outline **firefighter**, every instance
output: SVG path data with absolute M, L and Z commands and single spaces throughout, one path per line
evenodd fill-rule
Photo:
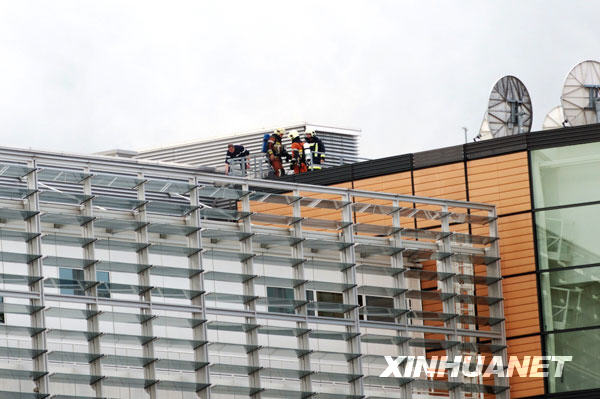
M 305 139 L 308 144 L 309 142 L 311 153 L 312 158 L 311 169 L 314 170 L 321 169 L 321 165 L 324 161 L 325 157 L 325 147 L 321 139 L 317 137 L 315 130 L 308 130 L 305 134 Z
M 225 173 L 229 175 L 231 168 L 231 164 L 237 162 L 231 160 L 238 158 L 244 158 L 249 155 L 249 151 L 245 149 L 243 145 L 235 145 L 232 143 L 228 143 L 228 149 L 226 153 L 225 164 Z M 249 166 L 249 161 L 247 160 L 240 159 L 239 163 L 240 169 L 245 171 Z
M 297 131 L 295 130 L 291 130 L 288 135 L 291 141 L 291 159 L 290 168 L 296 174 L 304 173 L 308 171 L 307 167 L 305 154 L 304 150 L 304 146 Z
M 285 129 L 281 128 L 277 128 L 274 132 L 269 138 L 267 145 L 267 151 L 266 155 L 273 170 L 274 175 L 278 177 L 285 175 L 285 171 L 283 167 L 283 156 L 289 161 L 290 157 L 282 143 L 282 139 Z

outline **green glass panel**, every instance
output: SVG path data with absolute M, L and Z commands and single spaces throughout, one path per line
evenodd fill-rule
M 97 332 L 78 331 L 72 330 L 50 329 L 47 334 L 48 338 L 66 340 L 83 340 L 88 341 L 97 337 L 101 335 L 101 333 Z
M 438 312 L 420 311 L 416 311 L 412 310 L 407 313 L 407 316 L 410 318 L 421 320 L 446 321 L 456 317 L 456 314 Z M 463 321 L 464 323 L 468 323 L 472 319 L 464 318 Z
M 26 220 L 34 216 L 40 212 L 37 211 L 31 211 L 19 210 L 4 208 L 0 208 L 0 219 L 11 220 Z
M 119 251 L 130 251 L 137 252 L 149 246 L 149 244 L 145 243 L 136 242 L 119 240 L 109 239 L 100 239 L 96 241 L 96 248 Z
M 151 315 L 142 314 L 138 313 L 132 313 L 110 312 L 101 312 L 98 318 L 102 321 L 107 321 L 121 323 L 139 324 L 151 319 L 153 319 Z
M 210 386 L 210 384 L 175 381 L 160 380 L 158 383 L 158 390 L 180 391 L 185 392 L 198 392 L 203 390 Z
M 213 258 L 211 259 L 226 260 L 232 260 L 230 261 L 236 260 L 241 262 L 249 259 L 255 256 L 249 253 L 236 252 L 224 251 L 212 249 L 208 249 L 201 255 L 206 259 Z
M 0 283 L 7 284 L 27 285 L 31 285 L 38 281 L 42 279 L 42 277 L 37 277 L 24 275 L 6 274 L 0 273 Z
M 509 386 L 497 385 L 480 384 L 466 383 L 462 383 L 460 387 L 464 392 L 471 392 L 487 394 L 498 394 L 503 392 L 509 389 Z
M 201 340 L 185 339 L 169 338 L 163 337 L 159 337 L 154 344 L 162 347 L 177 347 L 184 348 L 195 349 L 203 345 L 207 344 L 207 341 Z
M 136 378 L 120 377 L 108 376 L 103 379 L 103 384 L 107 386 L 129 387 L 132 388 L 145 388 L 156 384 L 159 380 L 144 379 Z
M 333 352 L 323 351 L 312 351 L 311 354 L 311 359 L 320 360 L 344 361 L 348 361 L 352 360 L 361 356 L 360 354 L 356 353 Z
M 355 264 L 351 263 L 317 260 L 307 260 L 304 262 L 304 266 L 316 269 L 332 270 L 343 271 L 350 267 L 351 267 Z
M 223 187 L 211 186 L 207 185 L 198 187 L 197 192 L 200 197 L 209 198 L 221 199 L 238 200 L 246 195 L 250 195 L 250 191 L 239 190 Z
M 455 300 L 461 303 L 475 304 L 486 305 L 491 305 L 500 301 L 503 300 L 502 298 L 482 296 L 466 295 L 457 295 Z
M 258 345 L 249 345 L 229 343 L 213 342 L 209 344 L 209 350 L 217 352 L 238 353 L 242 353 L 246 354 L 257 350 L 262 347 Z
M 327 291 L 344 292 L 356 286 L 354 284 L 334 283 L 322 281 L 307 281 L 305 288 L 307 289 L 319 291 Z
M 234 294 L 218 293 L 213 292 L 205 294 L 205 301 L 209 302 L 213 302 L 234 303 L 244 304 L 259 297 L 255 296 Z
M 363 244 L 358 244 L 354 247 L 358 255 L 363 258 L 376 255 L 383 255 L 390 256 L 403 251 L 405 249 L 403 248 L 388 246 L 379 245 Z
M 548 392 L 553 393 L 600 388 L 600 369 L 598 366 L 598 359 L 600 359 L 600 329 L 587 329 L 585 330 L 549 334 L 545 337 L 546 355 L 551 356 L 572 356 L 572 360 L 564 363 L 564 369 L 561 377 L 555 377 L 556 372 L 557 362 L 550 362 L 549 375 L 547 379 L 548 383 Z
M 2 163 L 4 164 L 0 164 L 0 176 L 7 177 L 18 178 L 23 177 L 32 172 L 36 170 L 35 168 L 30 168 L 26 166 L 22 165 L 10 164 L 6 164 Z M 39 172 L 38 175 L 39 177 Z
M 146 226 L 148 223 L 132 220 L 110 219 L 106 218 L 99 218 L 94 221 L 94 227 L 99 228 L 106 229 L 107 232 L 114 234 L 126 231 L 136 231 L 142 227 Z
M 43 258 L 43 264 L 47 266 L 52 266 L 69 268 L 74 269 L 83 269 L 97 262 L 96 260 L 75 258 L 71 258 L 51 256 L 47 256 Z
M 238 221 L 247 217 L 252 213 L 248 212 L 240 212 L 233 210 L 214 208 L 202 208 L 200 211 L 201 216 L 206 219 L 222 220 L 227 221 Z
M 300 357 L 312 352 L 311 350 L 303 349 L 298 349 L 275 347 L 261 347 L 259 351 L 261 356 L 273 356 L 296 357 Z
M 30 315 L 39 311 L 44 308 L 43 306 L 29 305 L 20 304 L 12 303 L 0 302 L 0 313 L 21 314 L 25 314 Z
M 297 391 L 286 390 L 280 389 L 275 389 L 267 388 L 260 392 L 261 397 L 270 398 L 278 398 L 295 399 L 299 399 L 316 398 L 313 392 Z
M 66 236 L 54 234 L 47 234 L 42 236 L 42 241 L 44 244 L 57 245 L 71 246 L 82 247 L 88 245 L 97 240 L 93 238 L 74 237 L 72 236 Z
M 80 184 L 87 178 L 91 176 L 91 174 L 76 171 L 56 169 L 46 168 L 42 168 L 37 174 L 38 180 L 43 181 L 48 181 L 61 183 L 76 184 Z
M 194 276 L 203 271 L 200 269 L 192 269 L 180 267 L 156 266 L 153 265 L 149 270 L 150 274 L 154 275 L 163 276 L 173 277 L 188 278 Z
M 99 261 L 95 268 L 99 271 L 117 272 L 128 273 L 138 273 L 142 271 L 151 267 L 151 265 L 132 263 L 121 262 L 107 261 Z
M 242 283 L 251 279 L 255 277 L 255 275 L 242 274 L 234 273 L 223 272 L 209 271 L 204 272 L 204 279 L 211 281 L 218 281 L 233 282 Z
M 600 266 L 562 270 L 557 270 L 540 274 L 544 325 L 547 331 L 596 326 L 600 326 Z
M 276 287 L 293 288 L 303 283 L 307 282 L 307 280 L 292 279 L 284 278 L 263 276 L 259 276 L 254 279 L 254 283 L 257 285 L 263 285 Z
M 596 184 L 584 184 L 584 182 L 598 182 L 600 175 L 600 143 L 583 144 L 543 149 L 531 151 L 531 171 L 532 175 L 534 204 L 536 208 L 540 208 L 596 201 L 600 196 L 600 187 Z
M 452 234 L 453 233 L 432 230 L 414 229 L 402 229 L 402 238 L 406 239 L 431 240 L 435 241 L 440 240 Z
M 187 225 L 154 223 L 151 223 L 148 227 L 148 232 L 155 233 L 171 235 L 187 236 L 201 229 L 199 227 L 191 226 Z
M 155 179 L 151 179 L 146 182 L 145 187 L 145 191 L 160 192 L 173 193 L 182 194 L 186 194 L 193 189 L 195 185 L 180 181 L 166 180 Z
M 410 337 L 405 337 L 389 335 L 371 334 L 365 334 L 361 336 L 361 342 L 370 343 L 384 344 L 391 345 L 399 345 L 410 340 Z
M 30 190 L 25 188 L 21 188 L 12 186 L 0 186 L 0 197 L 6 198 L 14 200 L 21 200 L 26 198 L 36 192 L 36 190 Z
M 455 281 L 459 282 L 461 284 L 474 284 L 491 285 L 502 279 L 500 277 L 482 276 L 478 275 L 458 274 L 454 276 Z
M 183 203 L 168 202 L 162 201 L 151 201 L 147 204 L 146 208 L 148 212 L 153 213 L 169 215 L 174 216 L 183 216 L 187 215 L 195 210 L 199 209 L 199 207 Z
M 138 357 L 127 356 L 115 355 L 106 355 L 102 357 L 102 363 L 108 365 L 123 366 L 127 366 L 142 367 L 156 360 L 152 358 Z
M 261 377 L 289 378 L 294 379 L 298 379 L 306 376 L 307 375 L 312 374 L 312 371 L 306 370 L 285 369 L 265 367 L 260 370 Z
M 202 231 L 202 237 L 207 238 L 213 240 L 217 240 L 240 241 L 249 237 L 253 235 L 252 233 L 248 233 L 239 231 L 235 231 L 219 229 L 206 229 Z
M 48 307 L 44 312 L 47 317 L 58 317 L 62 318 L 83 319 L 85 320 L 91 317 L 100 313 L 99 311 L 93 311 L 85 309 L 62 308 L 60 307 Z
M 38 379 L 47 374 L 46 372 L 41 372 L 25 370 L 7 369 L 0 369 L 0 378 L 24 380 L 33 380 Z
M 500 259 L 499 257 L 489 256 L 470 254 L 458 253 L 452 254 L 452 260 L 457 262 L 488 265 Z
M 600 205 L 585 206 L 559 209 L 540 212 L 535 213 L 537 237 L 538 259 L 540 269 L 555 269 L 563 267 L 600 263 L 600 254 L 597 250 L 596 238 L 600 232 Z
M 430 260 L 441 260 L 446 258 L 452 255 L 452 253 L 422 249 L 405 249 L 402 254 L 408 262 L 415 263 L 419 263 L 424 262 Z
M 346 341 L 360 335 L 360 333 L 356 332 L 329 331 L 323 330 L 314 330 L 309 333 L 310 338 L 316 339 L 339 340 Z
M 317 198 L 303 197 L 300 201 L 301 206 L 304 207 L 314 208 L 331 209 L 338 210 L 342 208 L 347 205 L 351 204 L 351 202 L 336 200 L 321 199 Z
M 252 201 L 269 203 L 282 204 L 289 205 L 301 199 L 303 197 L 286 195 L 261 192 L 251 192 L 249 199 Z
M 0 347 L 0 357 L 12 358 L 16 358 L 31 359 L 38 356 L 47 351 L 43 350 L 29 349 L 14 347 Z
M 254 244 L 260 244 L 261 247 L 266 248 L 273 246 L 283 246 L 287 247 L 295 245 L 304 239 L 295 237 L 290 236 L 278 235 L 259 234 L 255 234 L 252 239 Z
M 155 339 L 155 338 L 150 336 L 136 335 L 121 334 L 107 333 L 102 333 L 100 338 L 103 343 L 108 343 L 114 345 L 143 345 Z
M 371 204 L 365 203 L 354 203 L 352 206 L 355 212 L 365 213 L 378 214 L 390 215 L 395 212 L 399 211 L 402 208 L 392 206 Z
M 1 251 L 0 254 L 0 262 L 17 263 L 30 263 L 42 257 L 41 255 L 33 254 L 26 254 L 9 252 L 5 252 Z
M 482 343 L 466 342 L 460 344 L 460 349 L 465 352 L 489 353 L 495 353 L 500 351 L 506 348 L 506 345 L 488 344 Z
M 463 384 L 456 382 L 451 382 L 439 380 L 428 380 L 416 379 L 411 383 L 411 387 L 422 389 L 434 390 L 449 391 Z
M 347 222 L 335 220 L 331 220 L 311 218 L 303 218 L 302 221 L 302 225 L 306 227 L 327 229 L 334 230 L 340 230 L 352 224 L 351 222 Z
M 138 178 L 132 176 L 128 176 L 107 174 L 94 174 L 92 178 L 92 184 L 97 186 L 126 189 L 133 189 L 146 180 Z
M 402 288 L 381 287 L 379 286 L 368 286 L 359 286 L 357 290 L 358 294 L 371 295 L 382 296 L 386 296 L 393 297 L 401 294 L 407 291 L 406 289 Z
M 304 261 L 301 259 L 289 257 L 269 255 L 256 255 L 254 259 L 255 264 L 260 264 L 264 263 L 282 266 L 294 266 Z
M 178 371 L 180 370 L 191 371 L 195 371 L 200 369 L 208 365 L 210 363 L 206 362 L 186 361 L 182 360 L 160 359 L 156 362 L 156 369 L 163 369 L 174 370 Z
M 40 191 L 40 202 L 49 202 L 65 204 L 79 205 L 95 197 L 94 196 L 81 194 L 51 191 Z
M 198 290 L 192 290 L 175 288 L 161 287 L 153 287 L 151 290 L 152 296 L 156 296 L 160 297 L 169 298 L 186 299 L 191 300 L 204 293 L 204 291 Z
M 407 290 L 405 297 L 411 299 L 427 300 L 440 301 L 444 301 L 456 295 L 451 293 L 446 293 L 438 291 L 412 290 Z
M 52 351 L 48 353 L 48 360 L 52 361 L 61 362 L 67 362 L 82 363 L 86 364 L 96 360 L 102 357 L 102 354 L 97 354 L 81 352 Z
M 57 225 L 76 225 L 81 226 L 86 224 L 95 219 L 89 216 L 73 215 L 69 214 L 51 213 L 43 213 L 40 217 L 41 222 L 45 223 L 49 223 Z
M 308 239 L 303 241 L 304 248 L 319 250 L 342 250 L 351 246 L 355 244 L 352 243 L 335 241 L 322 240 L 318 239 Z
M 392 235 L 402 230 L 403 229 L 391 226 L 378 225 L 361 223 L 354 224 L 354 231 L 357 233 L 371 234 L 384 237 Z
M 496 217 L 485 216 L 469 214 L 457 213 L 451 213 L 448 219 L 450 223 L 466 223 L 482 225 L 488 224 L 496 219 Z
M 259 327 L 259 324 L 253 324 L 239 323 L 220 321 L 211 321 L 207 323 L 207 328 L 213 330 L 223 331 L 246 332 L 250 331 Z
M 240 395 L 251 396 L 257 394 L 263 390 L 262 388 L 246 387 L 237 386 L 219 385 L 215 385 L 210 388 L 212 393 L 232 395 Z
M 242 365 L 220 364 L 210 364 L 210 373 L 234 374 L 247 375 L 254 372 L 259 371 L 260 367 Z
M 311 375 L 311 379 L 315 381 L 345 382 L 348 383 L 353 381 L 363 376 L 360 374 L 340 373 L 328 372 L 316 372 Z
M 412 378 L 396 377 L 387 377 L 369 376 L 365 376 L 362 382 L 366 385 L 382 386 L 401 387 L 414 380 Z
M 285 225 L 292 225 L 304 219 L 298 217 L 293 217 L 289 216 L 268 214 L 260 213 L 252 213 L 252 221 L 262 223 L 268 224 Z
M 20 241 L 27 242 L 40 235 L 39 233 L 33 233 L 22 231 L 17 231 L 4 229 L 0 229 L 0 240 Z
M 105 208 L 121 210 L 133 210 L 137 209 L 146 204 L 146 201 L 139 200 L 131 198 L 118 197 L 104 196 L 96 196 L 93 201 L 93 205 Z
M 180 246 L 161 244 L 152 244 L 149 249 L 150 253 L 163 255 L 182 256 L 188 257 L 193 255 L 201 251 L 201 248 L 197 248 L 185 246 Z
M 492 326 L 504 321 L 504 318 L 500 318 L 480 316 L 462 315 L 457 316 L 457 321 L 461 323 L 475 325 L 487 325 Z
M 299 336 L 308 333 L 311 329 L 299 328 L 280 327 L 274 326 L 261 326 L 258 330 L 259 334 L 271 335 L 284 336 Z
M 394 276 L 405 271 L 405 268 L 398 268 L 387 266 L 380 266 L 374 265 L 360 264 L 356 266 L 356 270 L 358 273 L 362 273 L 375 275 L 390 276 Z
M 197 319 L 192 318 L 192 319 L 176 317 L 166 316 L 161 315 L 156 317 L 153 321 L 153 325 L 170 326 L 174 327 L 189 328 L 194 328 L 207 321 L 205 319 L 195 318 Z
M 458 243 L 485 245 L 495 242 L 499 238 L 493 237 L 476 235 L 472 235 L 460 233 L 452 233 L 451 241 Z

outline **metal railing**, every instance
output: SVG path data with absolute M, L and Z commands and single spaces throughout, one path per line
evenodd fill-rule
M 269 162 L 266 154 L 261 152 L 257 154 L 251 154 L 245 157 L 233 158 L 228 160 L 229 166 L 229 175 L 249 177 L 262 179 L 270 176 L 274 176 L 274 172 Z M 306 161 L 309 171 L 344 165 L 351 164 L 358 162 L 368 161 L 368 158 L 350 157 L 344 157 L 327 153 L 326 158 L 327 161 L 317 165 L 312 165 L 312 157 L 313 153 L 308 153 L 306 157 Z M 291 163 L 283 159 L 283 166 L 286 174 L 293 174 L 293 170 L 289 167 Z M 215 168 L 220 172 L 226 172 L 226 165 Z M 315 153 L 316 156 L 321 153 Z

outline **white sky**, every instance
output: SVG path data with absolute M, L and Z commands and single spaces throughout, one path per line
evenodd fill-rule
M 540 130 L 544 115 L 559 102 L 564 78 L 574 64 L 587 59 L 600 59 L 600 39 L 598 35 L 600 8 L 599 1 L 479 1 L 289 1 L 189 2 L 55 1 L 35 2 L 0 0 L 0 145 L 68 152 L 89 153 L 113 148 L 140 149 L 302 121 L 362 129 L 361 156 L 374 158 L 463 143 L 462 126 L 468 126 L 470 139 L 478 132 L 492 85 L 503 75 L 514 74 L 527 85 L 534 104 L 534 130 Z

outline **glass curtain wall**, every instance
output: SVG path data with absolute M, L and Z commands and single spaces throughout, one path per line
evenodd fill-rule
M 600 143 L 585 144 L 531 151 L 532 176 L 534 195 L 536 234 L 542 299 L 543 327 L 547 355 L 564 356 L 573 356 L 573 362 L 566 363 L 562 377 L 553 378 L 554 370 L 549 370 L 548 387 L 550 393 L 600 388 L 600 367 L 595 359 L 600 358 L 600 245 L 598 239 L 600 231 Z

